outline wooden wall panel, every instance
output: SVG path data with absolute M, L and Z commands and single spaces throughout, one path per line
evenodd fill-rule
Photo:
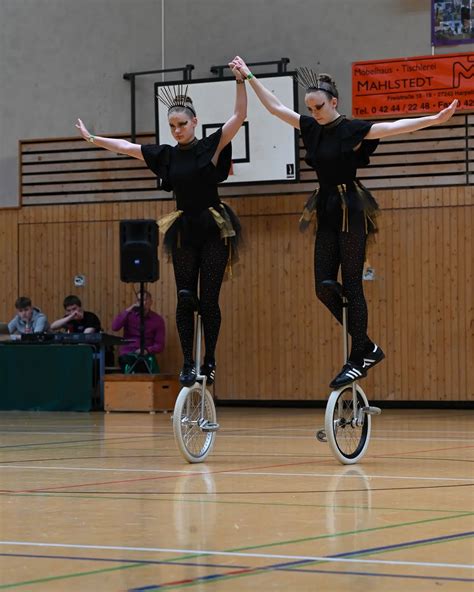
M 8 322 L 14 315 L 14 303 L 18 295 L 18 268 L 19 264 L 18 257 L 18 229 L 19 209 L 5 209 L 0 211 L 0 283 L 1 287 L 0 294 L 0 321 Z
M 387 360 L 371 372 L 363 384 L 372 398 L 385 400 L 442 401 L 474 400 L 474 302 L 473 263 L 474 195 L 471 187 L 382 190 L 377 195 L 383 210 L 379 234 L 369 252 L 369 264 L 375 269 L 375 280 L 364 282 L 369 305 L 369 333 L 387 352 Z M 236 198 L 231 203 L 242 217 L 246 241 L 232 279 L 223 284 L 221 299 L 223 321 L 218 350 L 218 377 L 215 392 L 220 399 L 303 400 L 326 399 L 330 380 L 341 364 L 341 329 L 314 296 L 312 231 L 300 234 L 297 221 L 306 195 Z M 156 218 L 173 207 L 172 203 L 160 201 L 135 201 L 131 202 L 29 207 L 18 210 L 0 210 L 0 272 L 7 281 L 0 297 L 1 316 L 5 319 L 12 317 L 14 300 L 19 293 L 29 295 L 53 320 L 62 314 L 62 298 L 68 293 L 78 293 L 87 309 L 97 312 L 108 331 L 114 314 L 133 301 L 133 286 L 119 282 L 119 220 L 130 218 Z M 168 332 L 167 349 L 161 359 L 163 371 L 176 373 L 182 361 L 174 320 L 176 300 L 172 268 L 166 256 L 160 255 L 161 279 L 149 287 L 156 302 L 155 308 L 165 316 Z M 80 272 L 88 279 L 85 288 L 74 288 L 73 277 Z

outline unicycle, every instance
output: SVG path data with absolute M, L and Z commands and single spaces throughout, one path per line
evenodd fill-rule
M 381 414 L 380 408 L 369 405 L 368 399 L 360 385 L 356 381 L 331 392 L 325 409 L 325 427 L 317 432 L 316 436 L 319 441 L 328 443 L 335 458 L 343 464 L 354 464 L 361 460 L 367 451 L 371 433 L 371 416 Z M 348 325 L 348 300 L 344 293 L 343 286 L 334 280 L 325 280 L 321 284 L 337 293 L 342 300 L 343 322 L 343 341 L 344 359 L 347 363 L 349 342 Z
M 195 294 L 187 290 L 180 290 L 178 297 L 182 303 L 192 309 L 195 315 L 194 350 L 196 369 L 196 382 L 190 387 L 182 387 L 176 401 L 172 420 L 175 439 L 181 453 L 189 463 L 196 463 L 203 462 L 212 450 L 219 425 L 216 421 L 216 410 L 212 396 L 206 387 L 207 376 L 200 375 L 202 342 L 202 324 L 199 300 Z

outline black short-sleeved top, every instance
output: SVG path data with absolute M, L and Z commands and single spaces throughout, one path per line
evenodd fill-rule
M 216 207 L 220 203 L 218 194 L 217 185 L 226 179 L 230 171 L 232 151 L 231 143 L 227 144 L 220 153 L 216 167 L 212 162 L 223 131 L 219 129 L 208 137 L 197 141 L 192 147 L 186 147 L 150 144 L 141 146 L 143 156 L 146 164 L 160 179 L 160 186 L 164 191 L 174 191 L 178 209 L 183 210 L 186 215 L 196 215 L 210 207 Z
M 358 167 L 369 165 L 369 157 L 377 147 L 379 140 L 364 140 L 374 122 L 352 119 L 347 119 L 343 116 L 327 125 L 320 125 L 313 117 L 300 115 L 300 129 L 306 151 L 305 162 L 315 170 L 321 187 L 353 182 L 356 177 Z M 353 149 L 360 144 L 360 148 Z
M 77 319 L 69 321 L 66 325 L 65 328 L 68 333 L 84 333 L 85 329 L 92 328 L 97 332 L 101 332 L 101 324 L 99 319 L 95 313 L 88 311 L 84 311 L 84 315 L 82 319 Z

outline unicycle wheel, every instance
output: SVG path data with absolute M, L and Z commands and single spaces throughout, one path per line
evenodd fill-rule
M 371 428 L 371 415 L 364 413 L 358 413 L 361 407 L 368 407 L 368 402 L 365 393 L 359 385 L 355 386 L 356 390 L 357 402 L 356 419 L 354 415 L 353 386 L 349 385 L 331 393 L 326 407 L 325 418 L 325 429 L 327 440 L 334 455 L 342 464 L 353 464 L 362 459 L 366 452 L 370 438 Z
M 191 463 L 203 462 L 211 451 L 213 447 L 216 435 L 215 431 L 202 430 L 203 421 L 212 424 L 216 424 L 216 412 L 213 399 L 207 388 L 204 393 L 204 410 L 202 414 L 202 386 L 197 383 L 191 387 L 182 388 L 175 403 L 173 418 L 173 429 L 176 442 L 180 451 L 186 460 Z

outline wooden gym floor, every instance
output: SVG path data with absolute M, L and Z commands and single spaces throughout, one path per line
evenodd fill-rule
M 472 411 L 387 410 L 373 420 L 373 435 L 367 456 L 359 465 L 342 466 L 333 459 L 327 445 L 315 441 L 315 428 L 322 427 L 323 410 L 219 408 L 217 413 L 222 426 L 214 450 L 206 464 L 189 465 L 182 459 L 174 443 L 169 414 L 34 413 L 6 412 L 0 413 L 0 461 L 2 501 L 0 515 L 0 590 L 55 591 L 159 591 L 192 589 L 198 591 L 379 591 L 474 590 L 473 547 L 474 424 Z

